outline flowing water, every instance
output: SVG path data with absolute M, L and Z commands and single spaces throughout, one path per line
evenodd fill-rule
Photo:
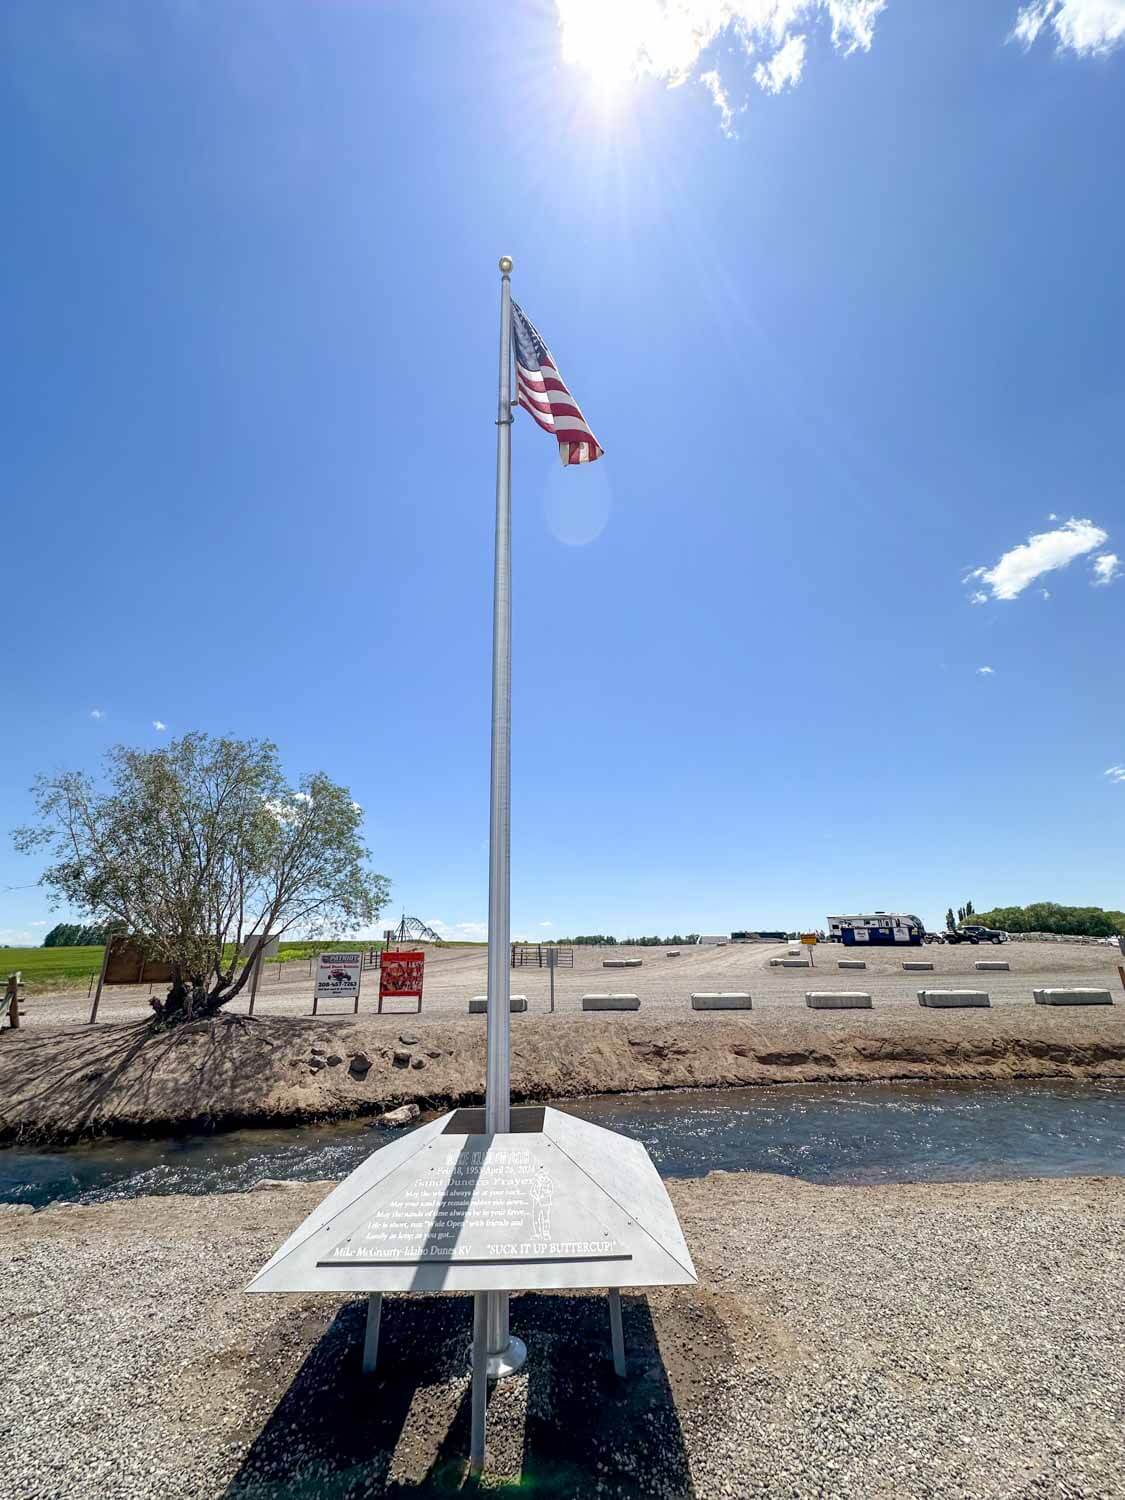
M 1125 1175 L 1125 1085 L 1052 1083 L 1012 1085 L 833 1085 L 609 1096 L 564 1102 L 566 1111 L 641 1139 L 664 1177 L 697 1176 L 716 1169 L 772 1172 L 821 1183 L 979 1180 L 1038 1176 Z M 0 1149 L 0 1200 L 42 1206 L 59 1200 L 89 1203 L 149 1194 L 238 1192 L 263 1179 L 308 1180 L 343 1177 L 371 1153 L 399 1134 L 370 1124 L 344 1124 L 98 1144 L 57 1151 Z

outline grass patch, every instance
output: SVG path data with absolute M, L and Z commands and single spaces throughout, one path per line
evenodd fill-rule
M 29 993 L 52 989 L 75 988 L 87 985 L 91 977 L 96 978 L 101 969 L 103 950 L 101 946 L 78 947 L 0 947 L 0 995 L 5 978 L 18 970 Z M 323 951 L 338 950 L 381 951 L 384 945 L 381 940 L 345 938 L 331 941 L 324 939 L 280 942 L 278 956 L 265 961 L 264 974 L 279 962 L 305 961 Z M 418 944 L 433 952 L 433 944 Z M 458 944 L 457 946 L 486 946 L 486 944 Z M 414 946 L 414 939 L 407 946 Z
M 10 973 L 19 971 L 28 989 L 41 989 L 48 985 L 69 983 L 77 984 L 97 975 L 101 967 L 103 950 L 101 946 L 61 947 L 0 948 L 0 971 L 5 979 Z

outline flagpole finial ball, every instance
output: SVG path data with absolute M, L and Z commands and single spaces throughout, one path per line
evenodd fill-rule
M 513 268 L 513 260 L 508 256 L 502 256 L 499 260 L 499 269 L 503 274 L 507 274 L 511 272 Z

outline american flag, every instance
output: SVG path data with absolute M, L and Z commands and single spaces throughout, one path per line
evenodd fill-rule
M 515 349 L 517 400 L 544 430 L 556 437 L 563 466 L 592 462 L 603 456 L 604 451 L 595 438 L 574 399 L 561 377 L 550 352 L 540 334 L 516 303 L 512 302 L 512 320 Z

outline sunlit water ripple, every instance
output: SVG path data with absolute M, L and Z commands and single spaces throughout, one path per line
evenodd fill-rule
M 566 1111 L 643 1140 L 664 1177 L 702 1175 L 713 1170 L 772 1172 L 823 1184 L 976 1180 L 1040 1176 L 1125 1175 L 1125 1085 L 1052 1083 L 1015 1085 L 819 1086 L 645 1094 L 565 1101 Z M 311 1180 L 342 1177 L 397 1134 L 369 1124 L 351 1124 L 99 1144 L 52 1152 L 12 1148 L 0 1151 L 0 1200 L 41 1206 L 61 1200 L 91 1203 L 152 1194 L 242 1192 L 262 1179 Z

